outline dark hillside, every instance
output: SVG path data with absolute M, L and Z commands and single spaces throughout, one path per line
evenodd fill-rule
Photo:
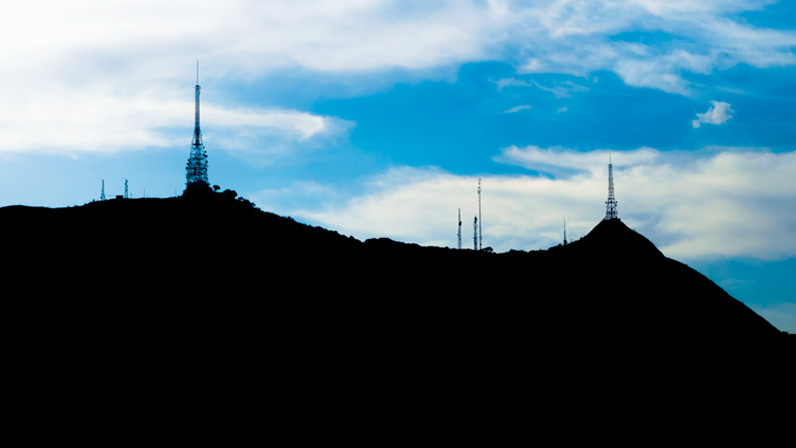
M 3 280 L 13 363 L 38 394 L 68 395 L 71 390 L 116 391 L 115 400 L 159 400 L 165 396 L 199 406 L 212 403 L 241 410 L 240 403 L 255 395 L 283 416 L 304 415 L 310 403 L 329 423 L 349 415 L 372 422 L 418 414 L 436 420 L 433 408 L 455 413 L 480 405 L 508 410 L 522 401 L 558 406 L 599 384 L 600 390 L 623 391 L 630 397 L 638 387 L 681 391 L 714 377 L 694 382 L 693 375 L 716 360 L 721 367 L 710 375 L 732 373 L 732 381 L 744 381 L 737 366 L 778 372 L 794 348 L 788 337 L 697 272 L 664 256 L 647 240 L 617 220 L 601 222 L 579 242 L 542 251 L 497 254 L 421 246 L 380 239 L 361 241 L 259 210 L 230 194 L 213 193 L 196 197 L 112 200 L 59 209 L 14 206 L 0 209 L 0 230 L 5 237 Z M 339 414 L 345 406 L 358 406 L 359 412 Z M 424 408 L 428 400 L 439 400 L 438 407 Z M 285 425 L 300 425 L 300 421 L 284 417 Z M 212 389 L 221 395 L 205 396 Z
M 667 258 L 648 240 L 617 219 L 600 222 L 584 239 L 564 247 L 556 247 L 560 259 L 574 265 L 587 281 L 581 290 L 582 294 L 601 298 L 601 307 L 611 303 L 617 309 L 611 314 L 623 314 L 628 321 L 633 320 L 639 334 L 654 333 L 669 339 L 696 339 L 713 342 L 729 338 L 746 339 L 777 335 L 778 331 L 766 321 L 724 291 L 713 282 L 681 263 Z
M 7 259 L 15 260 L 7 280 L 58 298 L 77 293 L 82 300 L 154 302 L 160 307 L 203 301 L 238 304 L 218 311 L 244 306 L 249 311 L 239 318 L 249 319 L 262 308 L 302 314 L 307 319 L 315 313 L 349 324 L 368 325 L 373 316 L 382 316 L 377 325 L 424 325 L 454 328 L 487 328 L 500 332 L 537 332 L 563 339 L 610 337 L 611 341 L 640 338 L 648 342 L 774 338 L 781 336 L 779 331 L 705 277 L 682 264 L 665 257 L 652 243 L 617 220 L 603 221 L 578 242 L 541 251 L 498 254 L 420 246 L 381 239 L 362 241 L 261 211 L 231 194 L 211 194 L 176 198 L 111 200 L 58 209 L 14 206 L 0 209 L 0 230 L 9 237 L 4 249 Z

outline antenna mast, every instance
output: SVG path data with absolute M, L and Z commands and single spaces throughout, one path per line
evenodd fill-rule
M 567 244 L 566 227 L 566 220 L 564 217 L 564 238 L 563 245 L 565 245 Z
M 461 214 L 461 210 L 459 207 L 458 212 L 458 235 L 457 233 L 458 244 L 457 246 L 460 251 L 462 248 L 462 225 Z
M 478 245 L 477 250 L 482 250 L 482 230 L 481 207 L 481 177 L 478 180 L 478 212 L 479 210 L 478 219 Z
M 106 199 L 105 190 L 105 186 L 104 179 L 102 179 L 102 185 L 101 196 L 100 200 L 103 201 L 107 200 Z
M 474 250 L 478 250 L 478 216 L 474 217 Z
M 207 155 L 202 142 L 202 137 L 200 127 L 200 92 L 201 88 L 199 84 L 198 74 L 199 68 L 199 62 L 197 59 L 196 74 L 195 97 L 195 125 L 192 142 L 190 156 L 186 168 L 186 172 L 187 188 L 194 184 L 207 186 L 209 184 L 207 174 Z
M 609 188 L 608 199 L 606 202 L 606 215 L 604 220 L 614 219 L 618 219 L 617 206 L 617 201 L 615 200 L 614 193 L 613 170 L 611 159 L 610 150 L 609 153 Z

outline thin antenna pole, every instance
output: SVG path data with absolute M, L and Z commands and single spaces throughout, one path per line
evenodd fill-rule
M 565 245 L 567 244 L 566 227 L 566 220 L 564 217 L 564 240 L 563 244 Z
M 462 248 L 462 232 L 461 234 L 462 229 L 461 210 L 459 207 L 458 212 L 458 228 L 457 241 L 458 239 L 457 245 L 457 247 L 460 251 Z
M 478 250 L 478 216 L 474 217 L 474 250 Z
M 478 250 L 482 250 L 482 229 L 481 206 L 481 177 L 478 180 L 478 211 L 479 209 L 478 220 L 479 225 L 478 232 Z
M 200 88 L 198 76 L 199 65 L 199 61 L 197 59 L 197 69 L 196 76 L 195 95 L 195 134 L 199 132 L 200 126 Z

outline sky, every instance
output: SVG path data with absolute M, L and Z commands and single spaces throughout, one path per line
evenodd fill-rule
M 562 243 L 565 219 L 568 239 L 578 240 L 604 218 L 610 152 L 620 219 L 656 244 L 664 254 L 697 269 L 781 330 L 796 332 L 796 2 L 756 0 L 584 0 L 514 1 L 268 0 L 182 1 L 35 0 L 4 5 L 0 27 L 0 206 L 20 204 L 53 207 L 80 205 L 100 198 L 103 179 L 107 197 L 123 193 L 126 179 L 131 197 L 169 197 L 182 193 L 192 134 L 196 64 L 199 60 L 203 140 L 209 157 L 209 183 L 238 192 L 262 209 L 363 240 L 377 236 L 422 245 L 457 247 L 458 214 L 461 209 L 463 247 L 472 247 L 480 178 L 483 245 L 496 251 L 544 249 Z M 522 277 L 518 285 L 542 280 Z

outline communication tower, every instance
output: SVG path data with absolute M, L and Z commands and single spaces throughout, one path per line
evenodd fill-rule
M 611 160 L 610 151 L 609 154 L 609 180 L 608 199 L 606 202 L 606 215 L 604 220 L 614 219 L 618 219 L 617 208 L 617 202 L 615 199 L 614 193 L 613 170 Z
M 207 171 L 207 154 L 203 145 L 200 127 L 200 88 L 198 75 L 199 69 L 199 64 L 197 59 L 195 94 L 195 125 L 192 142 L 190 155 L 186 167 L 186 174 L 187 188 L 193 185 L 200 186 L 209 186 Z
M 128 181 L 129 180 L 125 179 L 125 183 L 124 198 L 127 199 L 129 198 L 128 193 Z
M 564 238 L 563 245 L 567 245 L 566 227 L 566 220 L 564 217 L 564 226 L 563 230 L 564 236 L 563 234 Z
M 105 186 L 104 179 L 102 179 L 102 185 L 101 196 L 100 200 L 103 201 L 107 200 L 106 199 L 105 190 Z
M 478 180 L 478 190 L 477 188 L 478 196 L 478 239 L 477 250 L 482 250 L 482 230 L 481 207 L 481 177 Z

